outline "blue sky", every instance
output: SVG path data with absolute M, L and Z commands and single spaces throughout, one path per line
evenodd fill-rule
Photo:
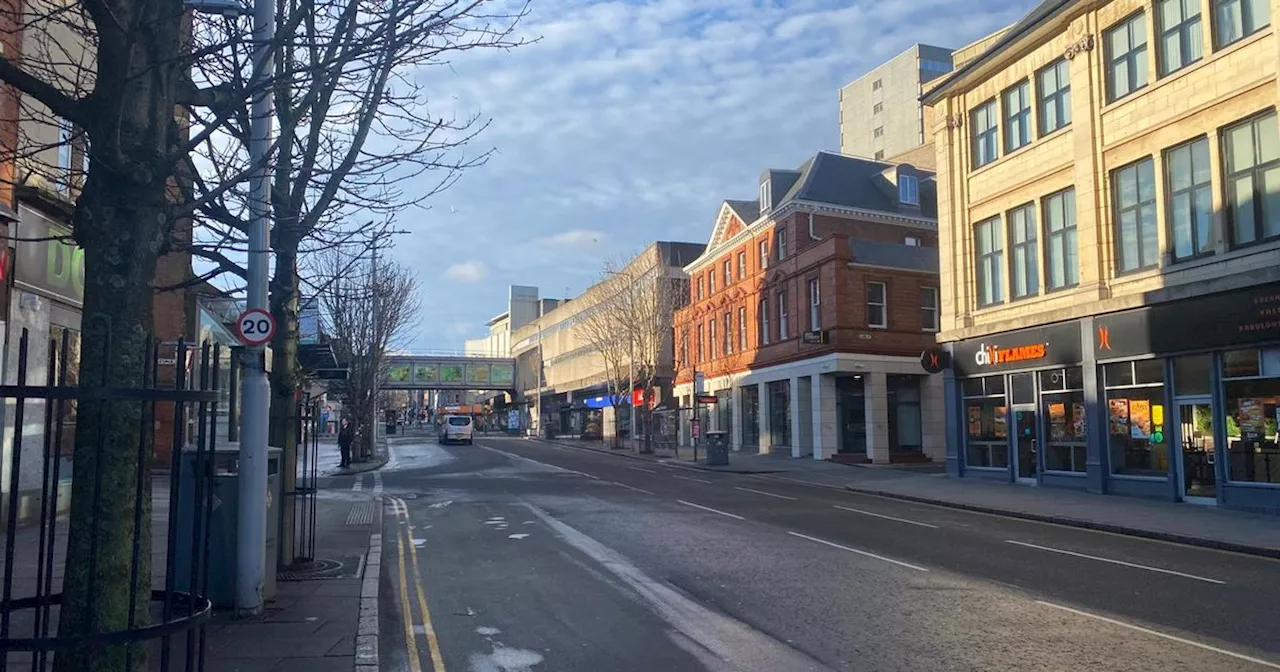
M 653 240 L 706 242 L 719 204 L 725 198 L 754 198 L 758 174 L 767 167 L 792 167 L 819 149 L 838 149 L 838 88 L 917 42 L 958 47 L 1016 20 L 1034 4 L 1033 0 L 621 0 L 534 0 L 520 34 L 540 41 L 509 52 L 469 53 L 456 59 L 448 75 L 432 75 L 437 97 L 492 121 L 473 148 L 496 150 L 488 164 L 465 173 L 454 187 L 434 198 L 430 209 L 405 212 L 398 225 L 411 233 L 398 239 L 392 255 L 418 272 L 424 311 L 407 344 L 411 349 L 461 349 L 463 339 L 486 334 L 485 321 L 504 309 L 509 284 L 536 285 L 546 297 L 574 296 L 593 282 L 604 258 L 637 252 Z

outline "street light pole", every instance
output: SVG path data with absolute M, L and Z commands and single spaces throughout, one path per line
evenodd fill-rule
M 242 427 L 239 448 L 238 521 L 235 594 L 235 614 L 242 617 L 262 614 L 266 561 L 269 386 L 265 364 L 265 345 L 249 348 L 244 362 Z M 275 0 L 253 0 L 253 67 L 250 86 L 251 93 L 249 158 L 252 168 L 248 203 L 251 220 L 248 239 L 247 308 L 268 310 L 268 277 L 270 248 L 269 171 L 267 159 L 273 144 L 273 106 L 270 88 L 265 85 L 272 74 Z

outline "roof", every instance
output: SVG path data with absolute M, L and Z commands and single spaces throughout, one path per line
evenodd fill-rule
M 920 207 L 900 204 L 895 187 L 882 175 L 886 170 L 903 165 L 822 151 L 804 163 L 798 171 L 798 178 L 785 194 L 774 200 L 773 209 L 781 207 L 790 201 L 805 201 L 914 217 L 936 218 L 936 184 L 932 172 L 911 167 L 920 179 L 919 192 Z
M 749 201 L 741 200 L 726 200 L 725 203 L 742 222 L 747 226 L 760 217 L 760 205 L 759 200 L 753 200 Z
M 1081 1 L 1082 0 L 1042 0 L 1034 8 L 1011 28 L 994 44 L 981 54 L 965 63 L 941 81 L 928 92 L 921 96 L 921 100 L 928 103 L 938 100 L 943 92 L 981 65 L 993 59 L 1039 25 Z
M 853 255 L 854 263 L 890 268 L 937 273 L 939 272 L 939 252 L 937 248 L 910 246 L 904 244 L 877 242 L 850 238 L 850 245 Z
M 699 257 L 706 248 L 705 244 L 697 243 L 660 241 L 656 243 L 661 258 L 668 266 L 677 267 L 683 267 Z

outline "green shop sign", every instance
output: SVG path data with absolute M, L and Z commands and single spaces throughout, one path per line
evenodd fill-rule
M 14 273 L 15 283 L 40 293 L 51 295 L 69 303 L 79 306 L 83 304 L 85 271 L 84 264 L 84 252 L 80 247 L 53 238 L 70 237 L 70 229 L 45 217 L 33 210 L 21 207 Z

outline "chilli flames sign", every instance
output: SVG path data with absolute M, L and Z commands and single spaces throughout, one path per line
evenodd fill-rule
M 974 356 L 975 363 L 980 366 L 996 366 L 1010 363 L 1039 360 L 1046 357 L 1048 350 L 1048 344 L 1042 343 L 1015 346 L 1002 348 L 994 345 L 986 345 L 985 343 L 980 345 Z

